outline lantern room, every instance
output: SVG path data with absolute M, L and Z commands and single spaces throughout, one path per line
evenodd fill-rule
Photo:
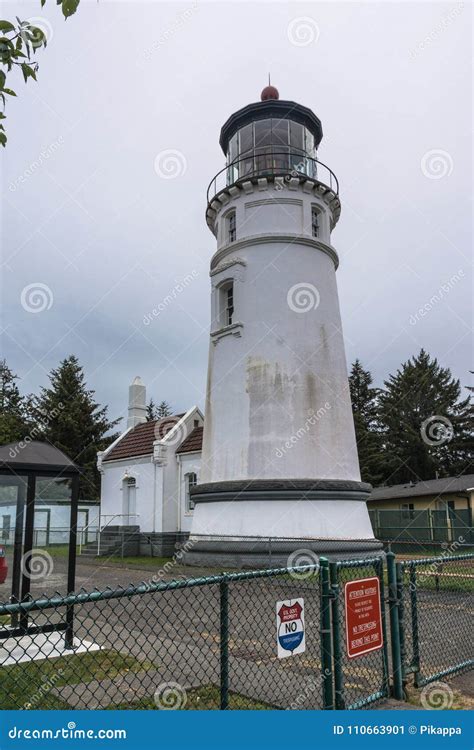
M 261 101 L 247 106 L 232 115 L 224 125 L 221 132 L 220 143 L 227 159 L 227 184 L 232 184 L 242 178 L 259 174 L 286 174 L 295 172 L 315 178 L 317 174 L 316 162 L 318 146 L 322 138 L 322 127 L 320 121 L 311 110 L 294 102 L 279 100 L 276 88 L 268 85 L 262 92 Z

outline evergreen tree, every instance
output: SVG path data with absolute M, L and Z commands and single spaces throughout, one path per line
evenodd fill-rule
M 5 359 L 0 361 L 0 444 L 5 444 L 18 441 L 22 439 L 28 434 L 29 426 L 27 414 L 28 410 L 28 400 L 21 396 L 19 389 L 16 382 L 18 378 L 8 366 Z
M 32 414 L 42 425 L 42 439 L 46 440 L 61 450 L 83 470 L 80 489 L 80 498 L 98 499 L 100 495 L 100 476 L 96 466 L 97 452 L 105 449 L 117 436 L 107 434 L 120 420 L 110 421 L 107 416 L 107 407 L 101 407 L 94 399 L 94 391 L 87 388 L 83 370 L 75 356 L 70 356 L 62 361 L 57 368 L 50 373 L 50 387 L 41 389 L 41 394 L 33 400 Z
M 469 397 L 460 401 L 461 388 L 459 380 L 454 379 L 449 368 L 443 368 L 422 349 L 419 354 L 403 364 L 395 375 L 390 375 L 380 396 L 380 417 L 383 430 L 384 449 L 388 470 L 384 478 L 386 483 L 392 484 L 423 480 L 472 472 L 473 442 L 471 429 L 473 410 Z
M 158 406 L 157 409 L 156 414 L 157 412 L 157 418 L 159 419 L 172 415 L 172 410 L 170 405 L 166 401 L 162 401 Z
M 380 428 L 378 418 L 378 400 L 379 390 L 372 387 L 373 379 L 371 373 L 363 368 L 360 362 L 357 358 L 352 366 L 349 378 L 349 383 L 358 453 L 362 480 L 375 485 L 379 485 L 385 473 L 383 465 L 384 455 L 382 448 Z
M 157 407 L 152 398 L 150 398 L 150 400 L 147 406 L 146 416 L 146 420 L 149 421 L 154 421 L 158 419 L 157 412 Z

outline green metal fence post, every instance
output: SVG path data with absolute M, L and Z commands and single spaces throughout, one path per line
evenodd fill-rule
M 229 699 L 229 656 L 228 652 L 229 630 L 229 617 L 228 580 L 225 574 L 220 583 L 220 709 L 224 710 L 228 709 Z
M 383 639 L 382 658 L 383 680 L 383 688 L 382 692 L 387 696 L 390 696 L 389 675 L 388 652 L 385 604 L 384 581 L 384 562 L 381 556 L 374 565 L 375 572 L 379 579 L 380 587 L 380 594 L 382 629 Z
M 345 709 L 344 693 L 343 689 L 344 681 L 342 662 L 340 626 L 339 595 L 338 566 L 336 562 L 330 562 L 329 567 L 332 597 L 331 601 L 332 619 L 333 652 L 334 668 L 334 683 L 335 689 L 334 693 L 336 709 Z
M 393 697 L 398 700 L 403 700 L 403 692 L 402 669 L 400 646 L 399 600 L 398 595 L 395 556 L 393 552 L 389 551 L 386 555 L 387 566 L 389 603 L 391 647 L 393 678 Z
M 406 653 L 405 630 L 406 625 L 405 618 L 404 596 L 403 583 L 403 563 L 397 561 L 396 566 L 397 588 L 398 609 L 399 631 L 400 657 L 402 681 L 403 688 L 404 690 L 407 679 L 406 674 Z
M 412 665 L 414 674 L 414 686 L 419 687 L 418 683 L 420 664 L 419 635 L 418 630 L 418 614 L 417 591 L 417 572 L 414 564 L 411 562 L 409 568 L 411 609 L 413 661 Z
M 323 693 L 323 709 L 334 709 L 333 692 L 332 657 L 331 628 L 331 597 L 329 573 L 329 561 L 325 558 L 320 558 L 321 606 L 321 625 L 320 629 L 321 639 L 321 670 Z

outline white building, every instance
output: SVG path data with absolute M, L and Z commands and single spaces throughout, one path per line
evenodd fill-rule
M 101 553 L 108 552 L 125 535 L 127 554 L 150 553 L 150 543 L 155 555 L 174 553 L 176 543 L 190 532 L 193 506 L 189 491 L 199 480 L 203 422 L 203 415 L 196 406 L 184 413 L 150 422 L 146 422 L 146 389 L 138 376 L 130 386 L 127 429 L 107 450 L 99 454 L 98 467 L 101 473 L 101 524 L 102 534 Z

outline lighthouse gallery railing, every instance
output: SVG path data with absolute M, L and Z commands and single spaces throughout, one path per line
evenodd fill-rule
M 339 182 L 333 171 L 324 163 L 301 152 L 286 150 L 274 150 L 270 147 L 264 147 L 250 152 L 233 161 L 217 173 L 208 186 L 207 195 L 208 205 L 217 194 L 229 187 L 250 180 L 255 180 L 262 177 L 273 178 L 279 177 L 288 182 L 293 178 L 304 177 L 312 179 L 326 186 L 337 195 L 339 194 Z

